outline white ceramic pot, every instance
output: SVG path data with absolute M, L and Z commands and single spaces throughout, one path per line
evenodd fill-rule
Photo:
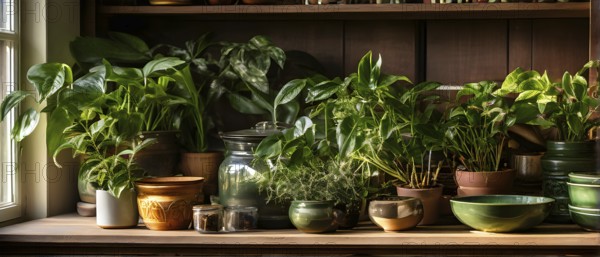
M 126 190 L 122 192 L 120 198 L 116 198 L 107 191 L 103 190 L 96 190 L 96 221 L 98 226 L 105 229 L 116 228 L 128 228 L 137 226 L 139 218 L 136 198 L 137 196 L 134 190 Z

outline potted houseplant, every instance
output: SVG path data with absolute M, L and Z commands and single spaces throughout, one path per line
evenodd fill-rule
M 353 208 L 358 210 L 360 203 L 367 192 L 364 185 L 369 179 L 355 161 L 341 158 L 330 148 L 332 144 L 327 137 L 320 138 L 317 131 L 323 131 L 325 128 L 313 123 L 309 117 L 300 117 L 292 128 L 285 129 L 280 133 L 269 136 L 262 141 L 257 148 L 255 154 L 258 160 L 270 160 L 273 164 L 272 169 L 262 173 L 258 178 L 258 186 L 266 195 L 268 201 L 285 202 L 292 202 L 289 211 L 290 220 L 299 230 L 309 233 L 317 233 L 334 231 L 342 221 L 335 219 L 333 206 L 338 205 L 345 205 L 347 211 Z M 345 216 L 340 213 L 339 217 Z
M 358 73 L 352 74 L 343 80 L 339 78 L 329 80 L 321 76 L 315 76 L 309 79 L 291 81 L 283 87 L 275 99 L 273 107 L 273 118 L 277 117 L 278 106 L 294 99 L 307 88 L 307 103 L 319 103 L 310 108 L 310 116 L 314 118 L 310 122 L 305 118 L 297 121 L 294 128 L 286 130 L 281 134 L 272 135 L 261 142 L 255 153 L 258 158 L 269 159 L 274 163 L 274 172 L 268 174 L 262 184 L 268 194 L 268 199 L 307 200 L 336 200 L 338 209 L 344 209 L 347 214 L 355 213 L 358 217 L 358 210 L 363 206 L 370 189 L 370 179 L 373 172 L 372 166 L 353 156 L 367 144 L 368 135 L 379 116 L 377 94 L 382 92 L 381 88 L 386 88 L 398 81 L 407 80 L 405 77 L 380 74 L 381 61 L 373 62 L 369 51 L 361 60 Z M 345 178 L 346 183 L 335 188 L 338 192 L 334 191 L 324 192 L 330 196 L 302 194 L 284 195 L 289 192 L 281 191 L 281 183 L 294 174 L 297 183 L 305 176 L 313 176 L 305 172 L 316 169 L 319 175 L 311 179 L 326 185 L 332 181 L 320 181 L 319 179 L 329 179 L 332 174 L 336 177 Z M 303 190 L 309 193 L 317 189 L 309 187 Z M 315 129 L 309 129 L 306 124 L 313 124 Z M 290 181 L 286 186 L 294 187 Z
M 590 61 L 584 65 L 582 69 L 573 75 L 566 71 L 559 82 L 552 82 L 547 73 L 541 74 L 535 70 L 527 71 L 518 68 L 509 74 L 499 92 L 503 94 L 516 93 L 515 106 L 519 112 L 529 114 L 523 123 L 534 125 L 553 131 L 546 142 L 546 152 L 542 158 L 543 180 L 543 194 L 557 200 L 548 219 L 549 221 L 562 223 L 571 221 L 568 210 L 569 199 L 567 187 L 568 173 L 576 171 L 591 171 L 596 170 L 596 164 L 594 152 L 595 142 L 588 140 L 588 132 L 600 123 L 600 118 L 595 113 L 599 105 L 597 97 L 597 86 L 588 82 L 583 74 L 591 68 L 598 68 L 600 61 Z
M 503 154 L 507 140 L 507 129 L 515 123 L 517 119 L 516 112 L 512 112 L 506 99 L 495 92 L 498 86 L 495 82 L 483 81 L 482 82 L 465 84 L 456 97 L 458 104 L 449 111 L 448 124 L 449 128 L 446 134 L 447 144 L 450 150 L 456 154 L 460 164 L 454 176 L 458 186 L 458 196 L 489 194 L 502 194 L 510 192 L 515 174 L 514 170 L 508 169 L 504 166 Z M 467 100 L 461 103 L 463 96 L 469 96 Z
M 442 152 L 445 148 L 443 139 L 447 128 L 442 114 L 436 111 L 433 102 L 439 97 L 435 95 L 427 95 L 428 91 L 434 90 L 438 87 L 439 83 L 425 82 L 411 88 L 397 91 L 393 94 L 380 94 L 386 98 L 382 99 L 384 112 L 381 119 L 377 119 L 378 123 L 375 127 L 375 133 L 371 133 L 371 144 L 365 145 L 366 151 L 361 152 L 358 158 L 384 172 L 395 179 L 397 195 L 402 196 L 407 196 L 419 198 L 423 204 L 424 216 L 419 225 L 427 225 L 435 223 L 440 213 L 439 209 L 443 186 L 436 181 L 443 162 Z M 424 109 L 419 106 L 426 106 Z

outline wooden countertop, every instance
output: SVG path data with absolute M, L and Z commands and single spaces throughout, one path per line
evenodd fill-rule
M 411 230 L 399 232 L 384 232 L 370 224 L 364 224 L 350 231 L 339 231 L 327 234 L 305 234 L 295 230 L 269 230 L 239 233 L 200 234 L 193 230 L 177 231 L 151 231 L 142 226 L 132 229 L 120 229 L 110 230 L 96 227 L 94 217 L 81 217 L 75 214 L 69 214 L 37 220 L 0 228 L 0 254 L 101 254 L 115 255 L 128 254 L 179 254 L 208 255 L 221 254 L 228 255 L 245 254 L 288 254 L 327 255 L 368 254 L 469 255 L 600 255 L 600 233 L 585 232 L 575 225 L 565 225 L 543 224 L 527 232 L 503 234 L 476 231 L 462 225 L 434 226 L 421 226 Z

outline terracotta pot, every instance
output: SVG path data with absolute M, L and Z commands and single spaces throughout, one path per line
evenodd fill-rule
M 187 229 L 192 221 L 192 210 L 194 205 L 202 203 L 201 195 L 203 178 L 199 177 L 162 177 L 144 179 L 136 182 L 136 188 L 138 192 L 137 200 L 139 213 L 148 228 L 154 230 L 168 230 Z
M 458 186 L 457 193 L 458 196 L 471 196 L 478 195 L 501 194 L 510 194 L 512 190 L 512 186 L 515 175 L 515 171 L 512 169 L 507 170 L 490 172 L 482 172 L 456 171 L 455 176 L 456 182 Z
M 135 158 L 135 162 L 143 169 L 145 170 L 148 176 L 159 177 L 165 177 L 174 175 L 179 159 L 180 148 L 177 142 L 177 135 L 178 131 L 153 131 L 151 132 L 144 132 L 139 136 L 143 139 L 150 138 L 155 138 L 156 142 L 138 152 Z
M 396 186 L 398 196 L 414 197 L 420 199 L 423 205 L 424 215 L 419 225 L 429 225 L 433 224 L 438 220 L 440 212 L 439 208 L 443 190 L 443 186 L 441 185 L 431 188 L 418 189 L 408 188 L 401 186 Z
M 223 159 L 223 152 L 208 152 L 204 153 L 182 153 L 179 165 L 180 169 L 185 176 L 202 177 L 204 178 L 203 187 L 203 195 L 204 203 L 210 203 L 209 199 L 211 195 L 218 195 L 218 173 L 219 167 Z

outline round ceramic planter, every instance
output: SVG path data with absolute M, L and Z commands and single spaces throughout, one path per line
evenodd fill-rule
M 121 194 L 119 198 L 116 198 L 107 191 L 103 190 L 96 190 L 96 222 L 99 227 L 107 229 L 114 229 L 129 228 L 137 226 L 139 218 L 136 203 L 136 196 L 134 190 L 124 190 Z
M 511 232 L 529 229 L 543 222 L 550 212 L 554 199 L 545 197 L 509 195 L 482 195 L 480 196 L 459 197 L 451 200 L 451 208 L 456 217 L 463 223 L 475 229 L 487 232 Z
M 515 175 L 515 171 L 511 169 L 509 170 L 486 172 L 474 172 L 457 170 L 455 174 L 456 182 L 458 186 L 457 193 L 458 196 L 472 196 L 479 195 L 502 194 L 508 194 L 512 192 L 512 186 Z
M 568 192 L 571 204 L 576 207 L 587 208 L 591 208 L 600 209 L 600 185 L 579 184 L 567 182 L 568 188 Z
M 396 185 L 396 187 L 398 196 L 412 197 L 420 199 L 422 203 L 424 211 L 424 216 L 418 225 L 428 225 L 435 224 L 439 217 L 440 213 L 440 208 L 443 189 L 442 184 L 432 188 L 416 189 L 408 188 Z
M 146 173 L 146 175 L 153 177 L 162 177 L 171 176 L 175 174 L 179 160 L 180 147 L 177 141 L 177 137 L 178 131 L 154 131 L 150 132 L 143 132 L 140 136 L 141 139 L 154 138 L 156 142 L 146 147 L 136 154 L 135 161 Z
M 204 177 L 203 187 L 204 203 L 210 203 L 210 195 L 218 195 L 218 172 L 219 166 L 223 160 L 223 152 L 207 152 L 205 153 L 182 153 L 179 165 L 180 169 L 185 176 L 200 177 Z
M 543 196 L 554 198 L 556 202 L 547 220 L 548 222 L 557 223 L 571 223 L 571 216 L 568 209 L 569 199 L 569 191 L 566 183 L 569 179 L 568 174 L 572 172 L 588 172 L 596 169 L 595 156 L 594 157 L 595 145 L 594 141 L 576 142 L 548 141 L 546 144 L 547 150 L 542 158 L 543 180 Z
M 370 220 L 376 225 L 386 231 L 398 231 L 410 229 L 418 225 L 422 219 L 424 214 L 423 206 L 421 202 L 418 198 L 410 197 L 390 197 L 383 199 L 370 201 L 368 211 Z
M 573 183 L 582 184 L 587 184 L 600 185 L 600 173 L 596 172 L 573 172 L 568 174 L 569 180 L 569 182 Z
M 315 233 L 332 232 L 336 230 L 337 226 L 335 219 L 333 208 L 333 203 L 330 201 L 292 201 L 289 210 L 289 217 L 293 225 L 299 230 L 305 233 Z
M 171 230 L 186 229 L 190 226 L 193 216 L 193 206 L 201 202 L 202 188 L 203 177 L 162 177 L 144 179 L 136 182 L 138 209 L 147 228 L 154 230 Z

